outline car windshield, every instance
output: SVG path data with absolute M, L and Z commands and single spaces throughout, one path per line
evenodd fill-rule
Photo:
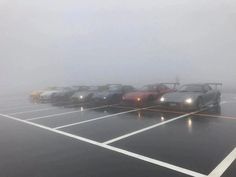
M 144 86 L 139 90 L 144 91 L 154 91 L 155 90 L 153 86 L 149 85 L 145 85 L 147 86 Z
M 111 85 L 113 86 L 109 86 L 109 91 L 117 91 L 121 90 L 121 86 L 119 85 Z
M 202 86 L 200 85 L 186 85 L 182 86 L 179 90 L 181 92 L 202 92 Z
M 90 91 L 97 91 L 99 88 L 97 86 L 93 86 L 88 89 Z

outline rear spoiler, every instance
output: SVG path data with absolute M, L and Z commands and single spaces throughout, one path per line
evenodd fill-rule
M 175 82 L 173 83 L 161 83 L 159 84 L 169 85 L 173 85 L 173 87 L 175 90 L 177 86 L 181 84 L 179 82 Z
M 214 89 L 218 90 L 222 90 L 222 88 L 223 84 L 221 83 L 205 83 L 207 84 L 213 87 L 214 87 Z

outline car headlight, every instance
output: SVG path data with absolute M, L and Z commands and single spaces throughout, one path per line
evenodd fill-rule
M 185 103 L 192 104 L 193 101 L 192 98 L 189 98 L 185 100 Z
M 162 96 L 160 99 L 160 102 L 164 102 L 165 100 L 164 96 L 163 98 Z
M 81 99 L 85 98 L 81 95 L 80 98 Z
M 107 99 L 107 97 L 103 97 L 103 99 Z

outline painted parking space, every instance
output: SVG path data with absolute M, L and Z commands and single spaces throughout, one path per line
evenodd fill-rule
M 232 151 L 236 145 L 236 141 L 235 137 L 236 131 L 236 125 L 235 120 L 223 119 L 216 118 L 214 119 L 208 117 L 194 116 L 190 116 L 185 118 L 184 118 L 167 125 L 159 127 L 135 136 L 113 143 L 112 145 L 129 150 L 138 153 L 158 159 L 193 170 L 195 170 L 207 175 L 215 168 L 228 153 Z
M 89 122 L 85 124 L 74 125 L 64 128 L 60 129 L 62 130 L 73 134 L 78 135 L 101 142 L 104 142 L 110 139 L 141 129 L 170 119 L 179 116 L 179 114 L 163 113 L 154 112 L 150 111 L 136 111 L 138 112 L 133 112 L 121 115 L 115 116 L 109 119 L 104 119 L 97 121 Z
M 39 119 L 29 120 L 36 123 L 48 126 L 53 128 L 56 127 L 65 125 L 75 123 L 92 119 L 96 118 L 110 115 L 115 114 L 121 112 L 127 112 L 125 111 L 130 110 L 132 109 L 120 108 L 113 108 L 109 106 L 100 106 L 104 108 L 100 108 L 95 107 L 91 108 L 88 109 L 91 109 L 87 111 L 86 109 L 78 110 L 78 112 L 74 112 L 67 114 L 57 115 L 49 117 L 39 117 Z
M 106 160 L 111 164 L 110 169 L 116 168 L 117 174 L 112 176 L 166 176 L 207 176 L 215 167 L 216 173 L 219 169 L 217 167 L 222 161 L 236 146 L 235 137 L 236 131 L 235 117 L 232 118 L 234 110 L 232 102 L 229 104 L 222 104 L 220 110 L 211 108 L 201 112 L 188 112 L 161 109 L 158 105 L 148 107 L 144 109 L 126 106 L 116 105 L 87 105 L 82 106 L 76 105 L 64 105 L 38 104 L 23 108 L 21 107 L 12 107 L 16 112 L 8 112 L 5 114 L 1 111 L 0 124 L 4 127 L 0 136 L 0 142 L 4 145 L 2 150 L 1 159 L 10 158 L 6 161 L 1 161 L 0 166 L 3 174 L 14 176 L 18 173 L 23 176 L 35 175 L 32 169 L 45 176 L 53 176 L 53 170 L 57 177 L 62 174 L 71 176 L 98 176 L 111 176 L 111 172 L 110 170 L 100 173 L 101 167 L 98 165 L 100 160 L 107 155 L 102 155 L 98 158 L 96 154 L 100 148 L 106 153 L 110 151 L 123 160 L 115 162 L 111 159 L 109 154 Z M 96 175 L 86 165 L 82 165 L 80 160 L 90 156 L 90 152 L 85 151 L 86 146 L 79 146 L 74 149 L 70 147 L 76 143 L 81 143 L 92 147 L 96 151 L 94 159 L 89 157 L 89 159 L 94 161 Z M 132 165 L 126 165 L 126 168 L 118 167 L 113 167 L 114 163 L 119 166 L 125 158 L 138 161 L 133 164 L 145 164 L 139 175 L 134 172 L 127 172 L 126 169 L 131 170 L 135 170 Z M 48 142 L 43 140 L 43 135 L 53 137 L 55 132 L 61 139 L 61 136 L 67 136 L 72 144 L 63 146 L 59 143 L 53 141 L 54 138 L 49 141 L 55 142 L 55 147 Z M 228 166 L 222 174 L 229 177 L 234 177 L 235 167 L 235 163 Z M 19 159 L 23 160 L 25 154 L 27 163 L 20 166 L 21 168 L 16 167 Z M 66 166 L 66 172 L 54 171 L 59 165 Z M 46 164 L 52 162 L 56 163 L 52 170 L 42 163 L 46 159 Z M 68 161 L 69 165 L 80 164 L 82 171 L 66 165 Z M 22 123 L 27 124 L 26 133 L 22 129 Z M 16 172 L 10 171 L 9 166 L 17 168 Z M 223 109 L 226 114 L 232 114 L 230 118 L 221 113 Z M 77 155 L 78 152 L 73 152 L 81 148 L 83 153 Z M 66 151 L 72 151 L 71 156 L 66 153 Z M 11 127 L 11 131 L 6 131 L 5 128 Z M 37 145 L 43 150 L 39 151 Z M 58 146 L 64 148 L 58 150 Z M 40 159 L 39 163 L 34 159 Z M 5 118 L 14 119 L 10 121 Z M 74 160 L 72 156 L 78 157 Z M 28 134 L 33 136 L 28 138 Z M 43 168 L 38 168 L 39 164 Z M 19 131 L 20 136 L 16 135 Z M 41 170 L 46 172 L 40 173 Z
M 13 115 L 19 118 L 23 119 L 27 119 L 46 116 L 57 114 L 64 113 L 64 112 L 79 111 L 83 108 L 81 107 L 71 107 L 73 108 L 67 107 L 61 107 L 49 106 L 45 108 L 26 110 L 28 111 L 17 112 L 9 114 L 9 115 Z
M 188 175 L 149 163 L 124 155 L 80 141 L 76 140 L 50 132 L 23 123 L 10 120 L 0 116 L 0 141 L 1 145 L 0 156 L 0 176 L 22 177 L 29 176 L 37 176 L 50 177 L 54 176 L 58 177 L 73 176 L 85 176 L 83 177 L 97 176 L 110 177 L 108 176 L 121 177 L 119 176 L 126 177 L 135 176 L 139 177 L 148 176 L 184 177 Z

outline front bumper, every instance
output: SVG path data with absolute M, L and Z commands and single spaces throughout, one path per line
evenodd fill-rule
M 188 111 L 196 110 L 197 108 L 196 104 L 192 103 L 193 104 L 188 104 L 180 102 L 163 102 L 165 103 L 160 103 L 161 107 L 163 108 L 175 110 Z

